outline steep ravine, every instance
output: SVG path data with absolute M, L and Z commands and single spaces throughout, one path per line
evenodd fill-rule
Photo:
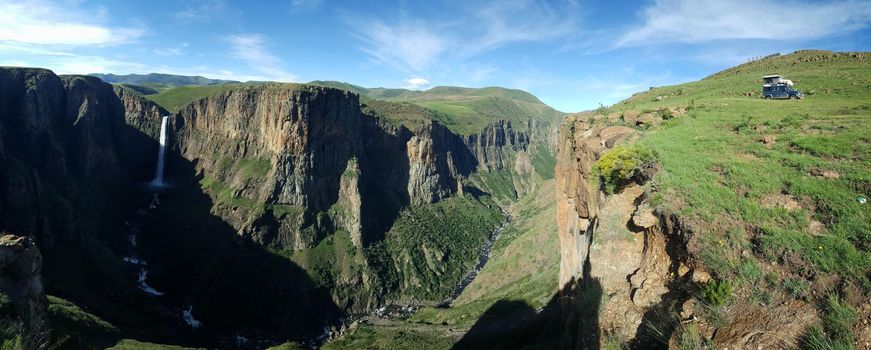
M 216 229 L 197 228 L 198 234 L 171 234 L 196 226 L 194 217 L 179 216 L 176 212 L 197 203 L 208 210 L 207 221 L 218 222 L 226 240 L 287 258 L 311 276 L 311 288 L 328 294 L 341 315 L 367 314 L 385 305 L 428 305 L 442 301 L 480 259 L 481 246 L 492 240 L 501 216 L 487 189 L 476 188 L 469 178 L 482 173 L 504 173 L 516 178 L 507 184 L 515 194 L 528 190 L 538 174 L 530 163 L 537 148 L 552 149 L 552 126 L 530 122 L 524 131 L 515 131 L 509 122 L 500 122 L 473 136 L 459 136 L 436 122 L 428 121 L 411 129 L 361 113 L 358 97 L 345 91 L 322 87 L 276 84 L 224 92 L 192 103 L 171 118 L 167 182 L 179 188 L 163 199 L 166 203 L 145 230 L 162 232 L 146 243 L 157 266 L 153 275 L 156 287 L 201 311 L 194 316 L 215 327 L 231 327 L 229 310 L 217 314 L 212 288 L 231 282 L 212 267 L 207 282 L 183 277 L 205 274 L 202 264 L 186 262 L 221 259 L 205 252 L 186 257 L 178 255 L 203 243 L 193 237 L 208 237 Z M 429 222 L 428 230 L 452 221 L 455 238 L 404 237 L 421 222 Z M 338 319 L 324 312 L 322 320 L 329 324 Z M 423 239 L 420 243 L 408 244 L 407 239 Z M 450 214 L 448 221 L 435 217 Z M 323 323 L 316 320 L 311 326 L 320 327 Z M 527 161 L 527 165 L 518 165 L 518 159 Z
M 165 189 L 158 204 L 134 222 L 129 219 L 152 198 L 145 188 L 154 174 L 164 109 L 140 97 L 90 77 L 59 77 L 45 69 L 0 69 L 0 181 L 0 231 L 32 237 L 43 252 L 46 290 L 84 308 L 132 337 L 203 346 L 226 345 L 233 334 L 267 341 L 307 339 L 343 316 L 375 310 L 387 304 L 434 305 L 445 299 L 470 270 L 478 269 L 503 220 L 494 189 L 501 201 L 509 201 L 533 187 L 541 175 L 536 156 L 552 149 L 552 126 L 531 121 L 519 131 L 509 122 L 498 122 L 473 135 L 460 135 L 432 120 L 409 128 L 362 113 L 357 95 L 337 89 L 281 84 L 231 90 L 194 102 L 168 118 Z M 182 325 L 178 314 L 204 322 L 196 331 Z M 137 251 L 129 250 L 134 229 Z M 147 261 L 147 274 L 142 274 L 141 261 Z M 186 330 L 173 338 L 180 325 Z

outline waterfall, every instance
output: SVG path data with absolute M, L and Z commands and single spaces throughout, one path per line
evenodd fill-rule
M 164 174 L 165 150 L 167 134 L 167 127 L 169 116 L 163 116 L 162 121 L 160 132 L 160 136 L 159 140 L 160 144 L 156 168 L 155 176 L 151 184 L 154 187 L 164 187 Z

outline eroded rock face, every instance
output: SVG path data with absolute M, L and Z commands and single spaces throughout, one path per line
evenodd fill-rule
M 42 328 L 44 320 L 47 301 L 44 292 L 41 275 L 42 263 L 42 256 L 39 250 L 30 239 L 22 236 L 8 235 L 1 235 L 0 240 L 0 294 L 4 295 L 10 302 L 15 314 L 23 323 L 26 331 L 35 331 Z
M 111 86 L 93 77 L 71 76 L 59 77 L 49 70 L 26 68 L 1 68 L 0 74 L 0 180 L 0 229 L 17 234 L 33 235 L 43 246 L 48 247 L 58 242 L 77 241 L 83 231 L 96 229 L 92 225 L 113 210 L 115 190 L 132 179 L 139 172 L 130 170 L 145 166 L 142 160 L 147 159 L 153 164 L 152 150 L 144 147 L 141 132 L 125 125 L 125 104 L 137 104 L 143 109 L 161 113 L 160 107 L 128 94 L 122 99 Z M 149 113 L 143 113 L 129 119 L 138 119 L 142 125 L 147 125 Z
M 317 210 L 324 210 L 337 201 L 339 179 L 349 160 L 359 149 L 360 116 L 357 96 L 340 90 L 312 87 L 298 88 L 270 87 L 231 90 L 217 96 L 199 100 L 183 108 L 173 122 L 176 133 L 176 147 L 186 159 L 201 159 L 196 168 L 205 174 L 234 188 L 241 188 L 242 195 L 258 202 L 305 206 Z M 238 165 L 242 168 L 253 168 L 243 174 L 226 172 L 229 161 L 248 163 Z
M 435 122 L 429 122 L 413 131 L 413 135 L 406 143 L 407 156 L 409 165 L 408 195 L 412 204 L 432 203 L 447 197 L 456 192 L 461 185 L 460 178 L 469 175 L 475 168 L 477 164 L 476 160 L 462 142 L 461 138 L 451 132 L 446 128 Z
M 584 261 L 588 255 L 589 241 L 591 235 L 590 228 L 596 221 L 602 195 L 591 178 L 594 164 L 603 151 L 621 142 L 638 135 L 634 129 L 618 126 L 606 127 L 592 124 L 582 119 L 577 120 L 569 119 L 560 130 L 555 177 L 557 189 L 557 218 L 559 233 L 561 256 L 559 280 L 561 288 L 582 277 Z

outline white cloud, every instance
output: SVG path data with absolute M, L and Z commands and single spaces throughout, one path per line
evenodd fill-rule
M 179 56 L 184 54 L 184 49 L 190 45 L 186 42 L 174 47 L 170 47 L 154 49 L 154 51 L 157 55 L 164 56 Z
M 643 22 L 641 27 L 629 31 L 616 41 L 615 46 L 621 47 L 672 42 L 696 43 L 714 40 L 733 39 L 804 40 L 819 38 L 860 29 L 868 26 L 871 21 L 871 2 L 863 1 L 846 1 L 827 3 L 816 3 L 780 0 L 759 0 L 753 1 L 731 0 L 659 0 L 641 11 Z
M 298 80 L 296 76 L 284 70 L 282 60 L 276 56 L 270 53 L 266 47 L 266 37 L 261 34 L 239 34 L 230 36 L 225 40 L 231 45 L 233 57 L 243 60 L 253 69 L 263 74 L 266 80 L 285 81 L 293 81 Z
M 416 90 L 421 90 L 426 88 L 430 86 L 430 81 L 424 78 L 416 77 L 417 78 L 412 78 L 408 79 L 405 81 L 407 85 L 406 88 Z
M 81 9 L 73 7 L 64 7 L 52 2 L 36 0 L 15 2 L 0 1 L 0 42 L 36 45 L 53 45 L 73 47 L 80 46 L 102 46 L 126 43 L 136 39 L 144 34 L 144 30 L 139 28 L 115 27 L 104 25 L 102 20 L 108 16 L 105 8 L 87 9 Z

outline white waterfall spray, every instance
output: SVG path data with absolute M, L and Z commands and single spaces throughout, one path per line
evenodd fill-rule
M 164 173 L 165 151 L 166 142 L 167 134 L 167 127 L 169 116 L 163 116 L 160 132 L 160 136 L 159 140 L 160 144 L 157 163 L 156 167 L 155 176 L 151 184 L 154 187 L 164 187 Z

